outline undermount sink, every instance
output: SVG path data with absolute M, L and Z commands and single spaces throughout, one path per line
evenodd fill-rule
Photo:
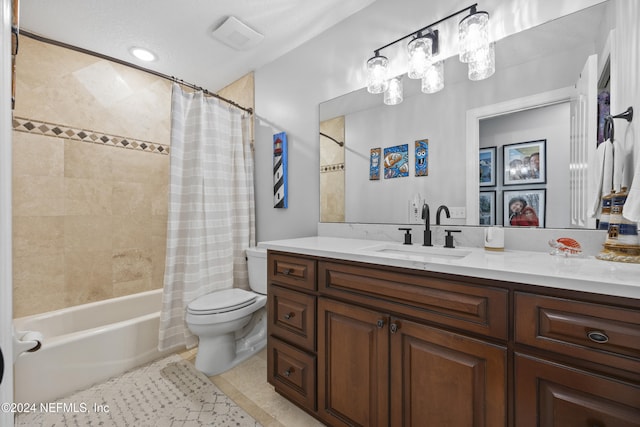
M 430 261 L 459 260 L 471 254 L 471 251 L 457 248 L 434 247 L 414 245 L 406 245 L 389 243 L 375 246 L 364 249 L 367 252 L 372 252 L 378 255 L 393 258 L 427 262 Z

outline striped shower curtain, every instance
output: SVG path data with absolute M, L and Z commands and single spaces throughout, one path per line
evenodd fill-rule
M 166 259 L 163 300 L 160 320 L 159 349 L 164 350 L 185 346 L 189 349 L 197 344 L 197 337 L 190 333 L 185 324 L 185 309 L 189 302 L 200 296 L 216 290 L 238 287 L 248 289 L 248 276 L 244 249 L 255 244 L 255 214 L 253 180 L 253 162 L 250 144 L 249 117 L 240 110 L 229 106 L 215 98 L 206 96 L 202 92 L 188 93 L 175 83 L 172 89 L 170 178 Z

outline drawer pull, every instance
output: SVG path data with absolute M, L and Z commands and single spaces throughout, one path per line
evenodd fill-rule
M 605 343 L 609 341 L 609 337 L 603 332 L 599 331 L 591 331 L 587 332 L 587 337 L 593 342 L 600 344 Z
M 289 275 L 291 274 L 293 270 L 288 268 L 287 268 L 282 271 L 282 273 L 285 275 Z
M 288 313 L 284 315 L 284 319 L 287 320 L 289 320 L 295 316 L 295 314 L 293 313 Z
M 290 377 L 293 372 L 293 368 L 289 368 L 285 371 L 284 372 L 284 376 L 286 377 Z

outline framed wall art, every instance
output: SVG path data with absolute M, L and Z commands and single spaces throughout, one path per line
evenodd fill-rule
M 374 148 L 370 149 L 370 161 L 369 176 L 369 180 L 380 180 L 380 166 L 381 148 L 377 147 L 379 148 Z
M 506 227 L 545 227 L 546 199 L 546 189 L 522 189 L 524 190 L 503 191 L 503 212 L 504 210 L 503 225 Z
M 273 135 L 273 173 L 274 196 L 274 208 L 288 208 L 288 178 L 287 174 L 288 166 L 288 157 L 287 136 L 285 132 L 281 132 Z
M 504 176 L 503 185 L 537 184 L 546 182 L 546 140 L 533 141 L 503 145 L 503 152 Z
M 496 225 L 496 191 L 481 191 L 479 194 L 479 225 Z
M 428 176 L 428 139 L 424 139 L 415 141 L 415 176 Z
M 408 152 L 408 144 L 405 144 L 396 146 L 384 148 L 384 179 L 408 176 L 409 171 Z
M 493 147 L 481 148 L 479 151 L 479 184 L 481 187 L 488 186 L 496 186 L 496 146 Z

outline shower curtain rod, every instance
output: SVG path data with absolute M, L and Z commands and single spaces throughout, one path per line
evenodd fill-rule
M 188 87 L 197 91 L 201 91 L 206 95 L 214 97 L 218 99 L 250 114 L 253 114 L 253 109 L 239 104 L 222 96 L 212 92 L 202 87 L 168 75 L 149 69 L 137 65 L 132 63 L 82 48 L 47 38 L 24 30 L 20 30 L 19 34 L 24 35 L 35 40 L 54 45 L 66 48 L 103 59 L 107 60 L 136 69 L 176 83 Z

